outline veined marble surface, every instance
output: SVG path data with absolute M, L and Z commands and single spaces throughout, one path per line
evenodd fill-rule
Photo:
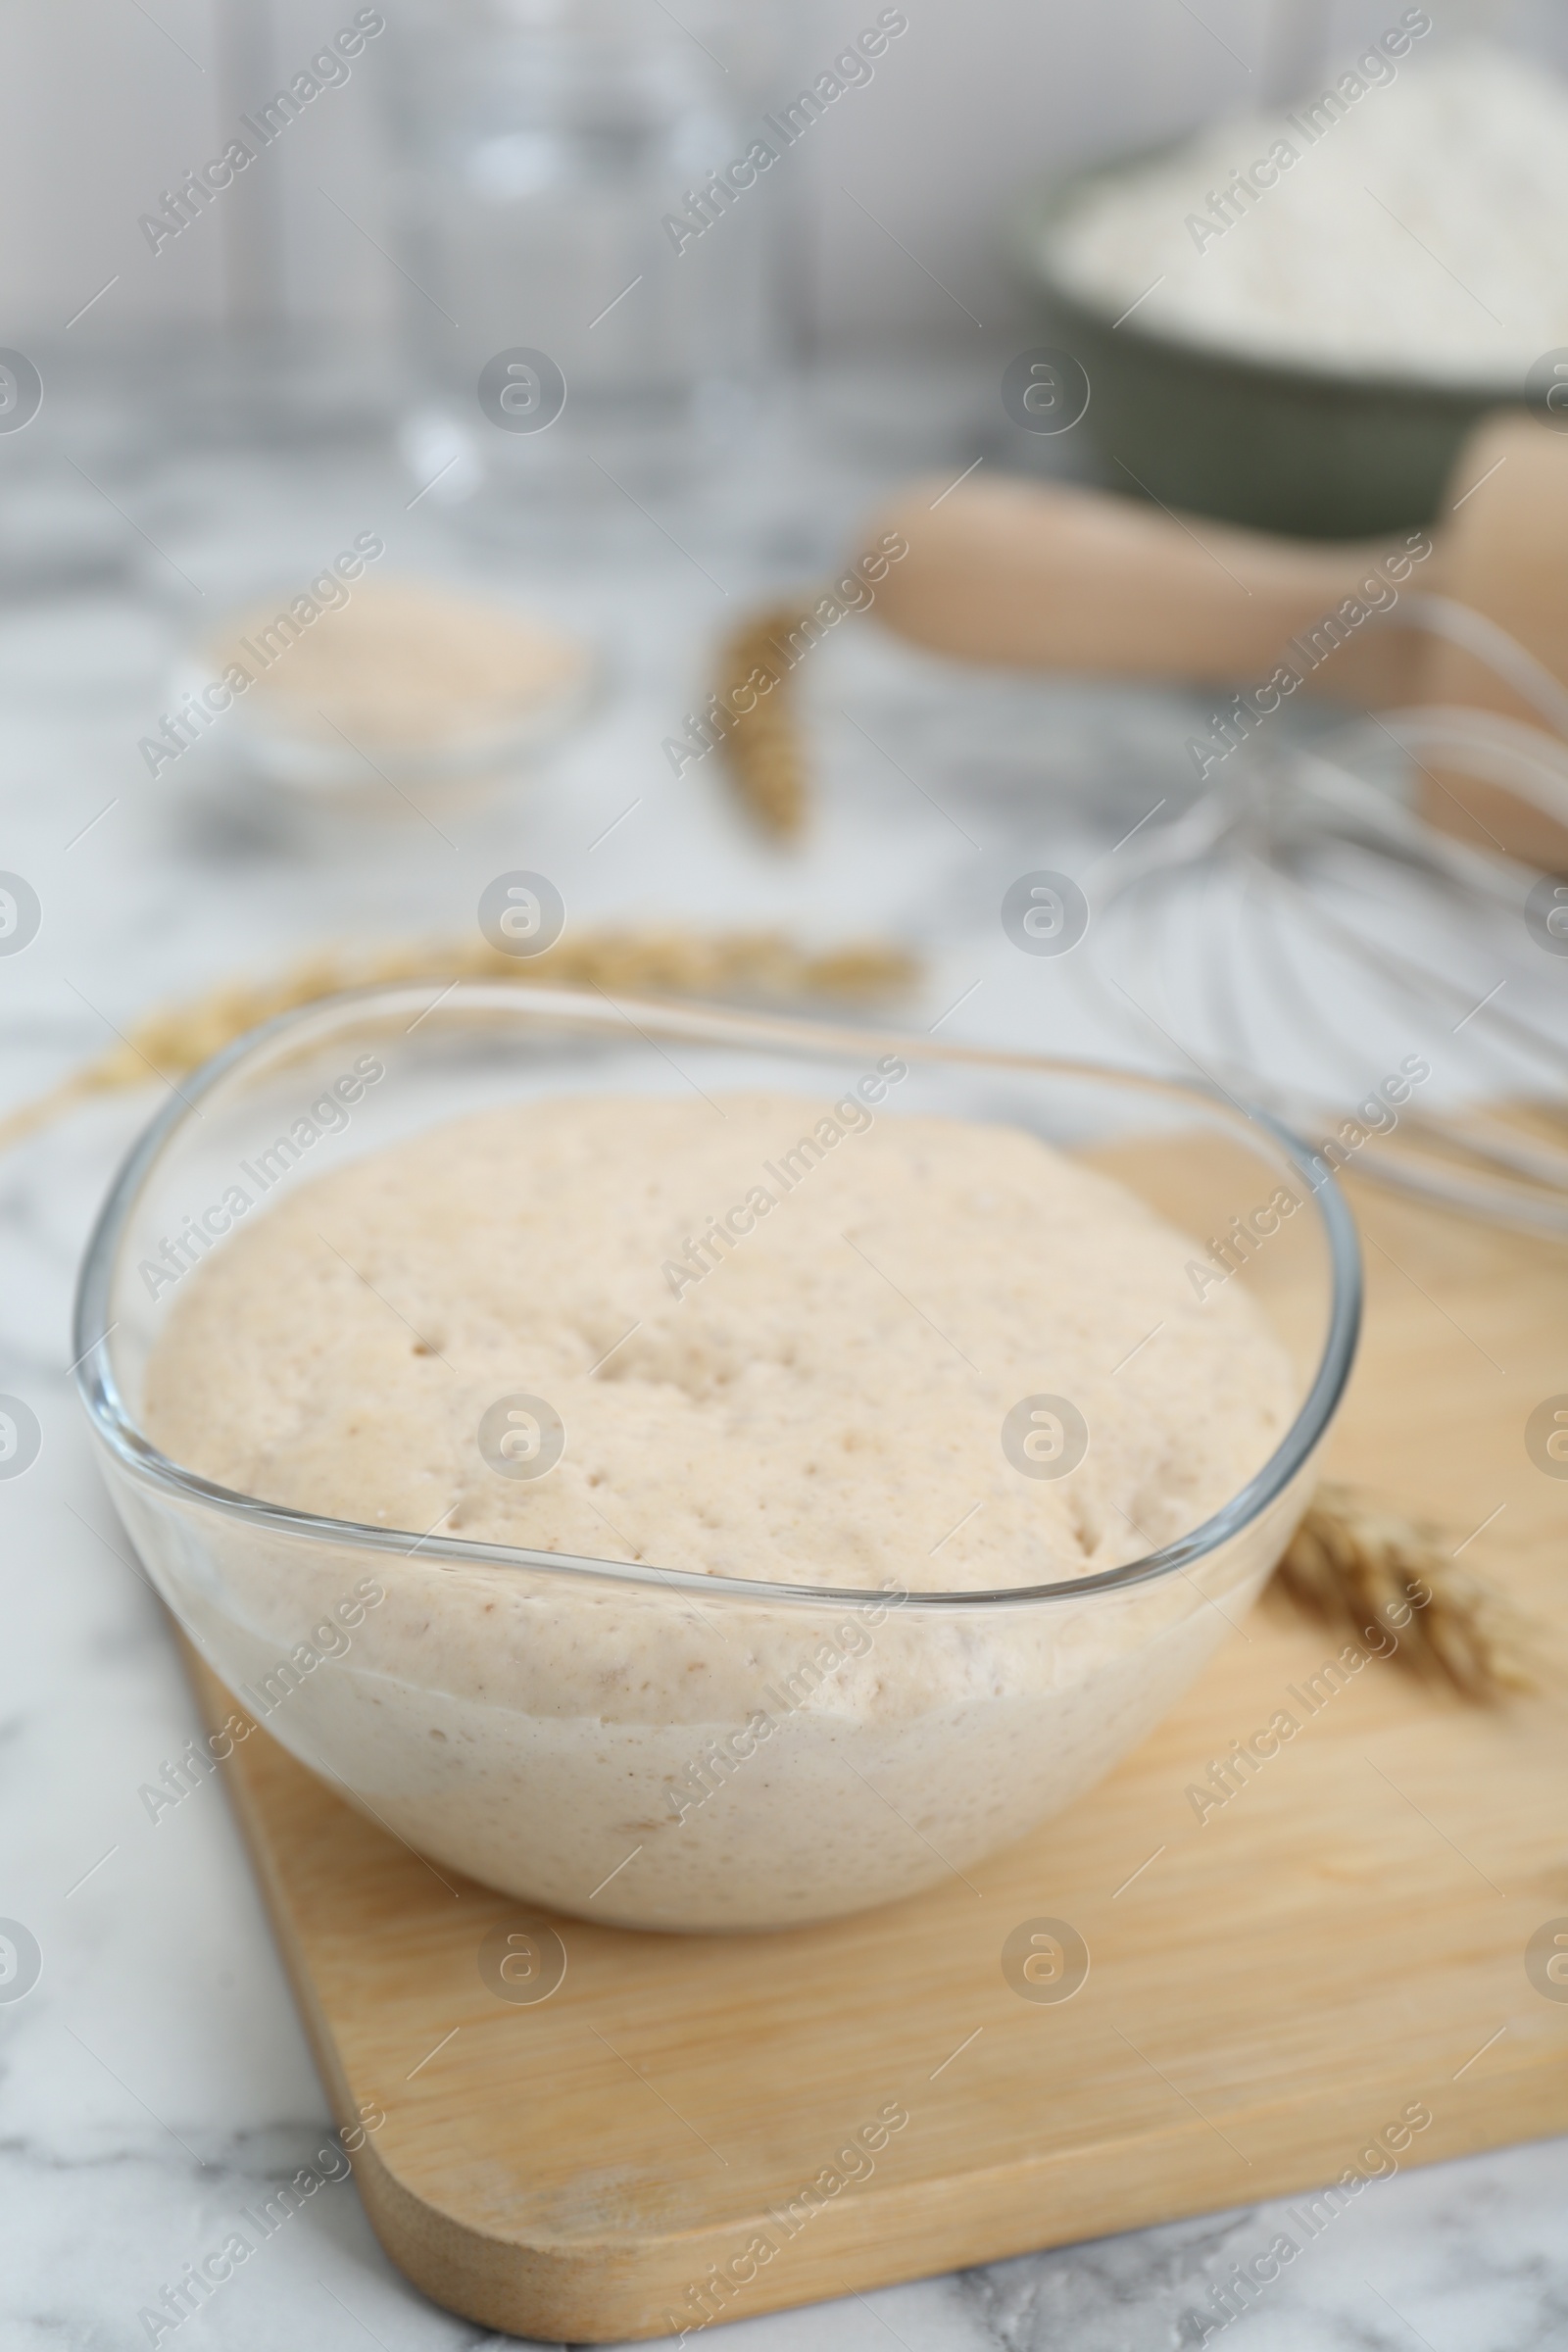
M 815 938 L 889 931 L 922 951 L 930 978 L 907 1022 L 952 1036 L 1135 1054 L 1149 1049 L 1089 987 L 1081 959 L 1020 956 L 997 921 L 1005 884 L 1035 866 L 1090 875 L 1135 825 L 1162 821 L 1193 790 L 1184 747 L 1198 713 L 1178 698 L 983 678 L 913 661 L 855 621 L 812 658 L 805 698 L 820 760 L 821 819 L 807 848 L 779 856 L 736 819 L 711 760 L 673 778 L 660 747 L 700 694 L 710 637 L 755 597 L 814 578 L 884 483 L 919 465 L 956 475 L 974 455 L 972 386 L 910 409 L 897 386 L 832 391 L 809 429 L 785 430 L 704 500 L 652 516 L 612 496 L 586 524 L 520 527 L 508 548 L 475 546 L 386 459 L 348 448 L 267 455 L 218 447 L 150 455 L 144 420 L 63 401 L 0 447 L 0 537 L 58 559 L 40 594 L 0 606 L 0 866 L 27 877 L 44 908 L 37 939 L 0 963 L 0 1104 L 20 1103 L 109 1044 L 151 1004 L 279 964 L 319 942 L 466 931 L 485 881 L 521 863 L 556 878 L 574 920 L 784 925 Z M 43 1973 L 23 2000 L 0 1999 L 0 2341 L 9 2352 L 144 2345 L 143 2308 L 325 2143 L 330 2121 L 232 1821 L 211 1786 L 152 1830 L 135 1791 L 197 1727 L 163 1619 L 98 1482 L 68 1375 L 70 1292 L 85 1232 L 116 1160 L 160 1095 L 99 1102 L 0 1158 L 0 1390 L 24 1397 L 43 1426 L 40 1458 L 0 1490 L 6 1608 L 0 1745 L 5 1830 L 0 1910 L 37 1937 Z M 153 782 L 136 756 L 194 634 L 254 586 L 306 579 L 363 529 L 386 537 L 386 564 L 501 583 L 591 631 L 605 652 L 606 685 L 594 717 L 514 793 L 468 814 L 382 808 L 329 827 L 294 823 L 232 773 L 220 736 Z M 1419 2170 L 1374 2184 L 1224 2334 L 1277 2352 L 1524 2352 L 1568 2344 L 1568 2142 Z M 1285 2226 L 1270 2207 L 1193 2221 L 710 2331 L 739 2345 L 853 2352 L 893 2342 L 912 2352 L 1153 2352 L 1200 2337 L 1216 2284 Z M 385 2352 L 432 2352 L 490 2339 L 416 2295 L 380 2252 L 348 2181 L 322 2188 L 172 2340 L 230 2352 L 380 2344 Z

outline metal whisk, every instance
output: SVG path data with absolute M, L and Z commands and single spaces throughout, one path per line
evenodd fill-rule
M 1466 1210 L 1526 1228 L 1568 1234 L 1568 883 L 1437 832 L 1408 804 L 1408 763 L 1435 760 L 1504 787 L 1568 820 L 1568 695 L 1494 624 L 1444 600 L 1426 599 L 1421 618 L 1481 656 L 1539 710 L 1557 740 L 1483 711 L 1415 710 L 1373 716 L 1313 748 L 1256 738 L 1233 752 L 1224 771 L 1187 811 L 1125 858 L 1093 911 L 1089 967 L 1107 1004 L 1203 1068 L 1217 1084 L 1250 1094 L 1366 1173 Z

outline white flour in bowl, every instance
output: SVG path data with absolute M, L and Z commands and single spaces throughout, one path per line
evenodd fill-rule
M 1413 8 L 1395 20 L 1396 58 L 1376 42 L 1289 111 L 1226 119 L 1161 159 L 1093 181 L 1047 233 L 1046 266 L 1068 292 L 1116 318 L 1136 304 L 1136 322 L 1224 351 L 1322 368 L 1515 389 L 1533 362 L 1568 341 L 1568 85 L 1548 69 L 1477 41 L 1425 57 L 1410 45 L 1432 20 Z
M 472 1115 L 300 1186 L 196 1268 L 174 1301 L 147 1373 L 146 1427 L 170 1456 L 231 1489 L 309 1511 L 410 1532 L 407 1553 L 342 1556 L 342 1591 L 368 1568 L 384 1592 L 343 1657 L 324 1663 L 268 1718 L 285 1743 L 349 1783 L 407 1839 L 508 1890 L 626 1924 L 701 1928 L 777 1925 L 884 1899 L 1002 1842 L 1075 1793 L 1152 1722 L 1228 1622 L 1202 1596 L 1254 1589 L 1288 1532 L 1277 1512 L 1208 1580 L 1168 1577 L 1127 1594 L 945 1616 L 899 1608 L 899 1592 L 1046 1584 L 1130 1560 L 1201 1523 L 1263 1465 L 1291 1419 L 1294 1375 L 1240 1283 L 1195 1292 L 1191 1244 L 1121 1188 L 1017 1130 L 766 1095 L 684 1099 L 563 1098 Z M 255 1682 L 335 1594 L 333 1553 L 237 1538 L 223 1597 L 193 1589 L 179 1605 L 231 1685 Z M 412 1543 L 433 1529 L 465 1540 L 849 1592 L 817 1608 L 434 1560 Z M 1088 1452 L 1068 1476 L 1026 1475 L 1002 1443 L 1007 1414 L 1038 1395 L 1069 1399 L 1088 1429 Z M 541 1476 L 500 1448 L 487 1415 L 516 1396 L 550 1408 L 565 1446 Z

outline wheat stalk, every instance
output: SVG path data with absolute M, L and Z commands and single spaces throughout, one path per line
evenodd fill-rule
M 1469 1700 L 1494 1701 L 1509 1691 L 1530 1691 L 1539 1686 L 1526 1661 L 1539 1650 L 1540 1632 L 1495 1586 L 1457 1563 L 1447 1538 L 1438 1529 L 1352 1486 L 1324 1482 L 1276 1571 L 1276 1587 L 1300 1608 L 1358 1637 L 1388 1627 L 1398 1635 L 1397 1656 L 1418 1675 L 1446 1682 Z
M 721 643 L 717 667 L 717 699 L 723 713 L 722 756 L 743 804 L 763 831 L 780 840 L 793 839 L 803 830 L 809 808 L 808 762 L 795 704 L 791 663 L 776 641 L 800 625 L 803 608 L 799 600 L 757 612 Z M 734 710 L 732 698 L 760 672 L 772 682 L 745 711 Z
M 319 952 L 274 979 L 224 983 L 190 1001 L 156 1011 L 136 1024 L 120 1043 L 48 1093 L 0 1119 L 0 1151 L 95 1095 L 187 1075 L 227 1045 L 267 1019 L 349 988 L 401 981 L 501 978 L 521 984 L 593 987 L 610 994 L 789 1001 L 811 998 L 857 1003 L 884 999 L 909 987 L 918 973 L 914 959 L 897 948 L 873 940 L 811 953 L 769 931 L 715 934 L 648 930 L 587 933 L 571 937 L 525 960 L 506 955 L 481 938 Z

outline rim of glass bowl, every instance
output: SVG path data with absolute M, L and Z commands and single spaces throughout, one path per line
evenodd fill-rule
M 1219 1510 L 1178 1540 L 1125 1564 L 1044 1585 L 946 1592 L 896 1590 L 898 1607 L 969 1611 L 1074 1600 L 1143 1584 L 1186 1569 L 1244 1530 L 1283 1492 L 1315 1449 L 1342 1396 L 1353 1360 L 1361 1314 L 1361 1265 L 1354 1224 L 1336 1179 L 1315 1169 L 1305 1145 L 1270 1113 L 1214 1088 L 1093 1061 L 972 1047 L 767 1014 L 603 998 L 529 984 L 465 982 L 441 999 L 443 1010 L 530 1014 L 587 1022 L 611 1034 L 626 1025 L 698 1043 L 783 1048 L 837 1056 L 896 1053 L 919 1061 L 1080 1080 L 1200 1104 L 1243 1130 L 1251 1126 L 1303 1179 L 1328 1245 L 1331 1297 L 1327 1334 L 1311 1385 L 1273 1455 Z M 289 1032 L 330 1031 L 350 1008 L 380 1016 L 432 1011 L 427 984 L 389 984 L 350 990 L 277 1015 L 239 1038 L 205 1063 L 142 1133 L 118 1171 L 88 1243 L 77 1289 L 73 1342 L 78 1392 L 99 1435 L 125 1468 L 166 1493 L 257 1527 L 353 1548 L 495 1568 L 523 1568 L 559 1577 L 723 1595 L 750 1603 L 843 1608 L 887 1598 L 886 1589 L 790 1584 L 620 1562 L 381 1528 L 272 1505 L 210 1481 L 167 1458 L 137 1426 L 121 1399 L 109 1354 L 111 1289 L 128 1215 L 166 1146 L 236 1066 Z

